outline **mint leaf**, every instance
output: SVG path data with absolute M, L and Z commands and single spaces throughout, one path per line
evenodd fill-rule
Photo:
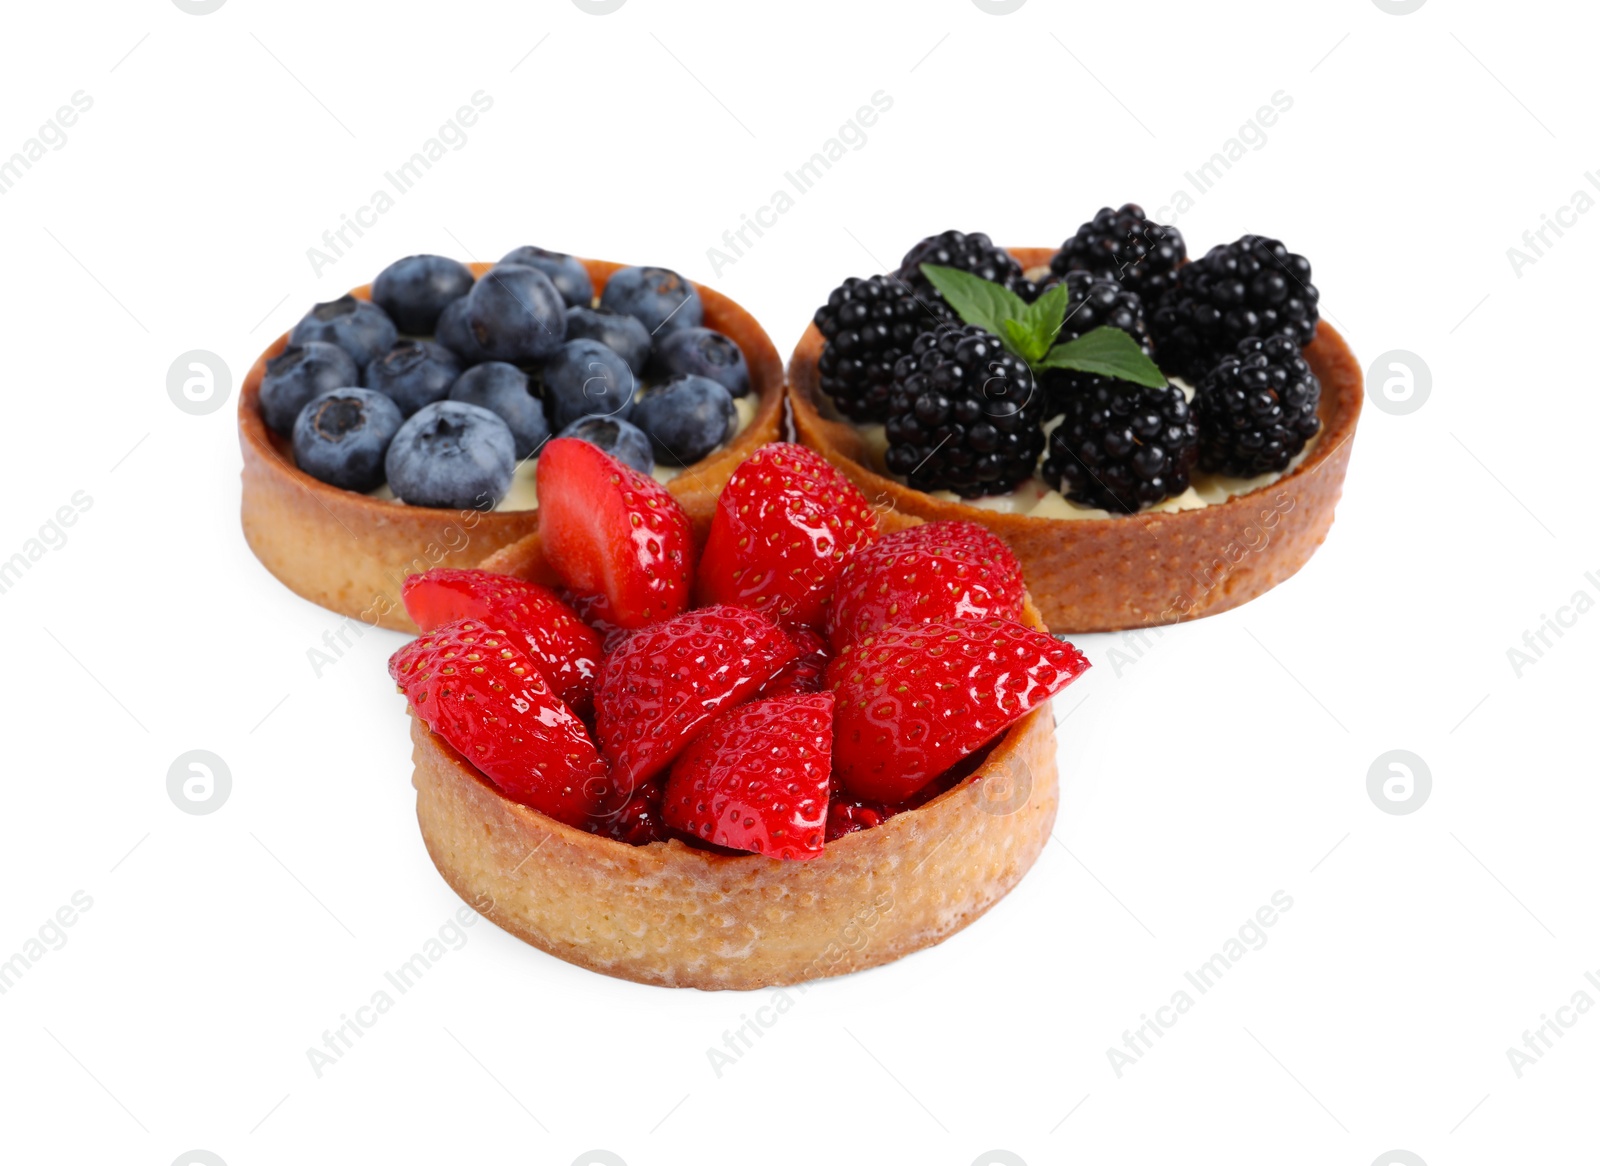
M 920 269 L 929 282 L 937 289 L 965 323 L 984 328 L 1005 340 L 1004 320 L 1022 320 L 1028 306 L 1019 296 L 998 284 L 961 270 L 932 264 L 922 264 Z
M 1054 346 L 1037 364 L 1039 368 L 1063 368 L 1109 377 L 1148 387 L 1162 387 L 1169 383 L 1161 371 L 1143 352 L 1129 334 L 1117 328 L 1102 326 L 1071 341 Z
M 1063 282 L 1051 288 L 1026 308 L 1022 323 L 1029 337 L 1026 343 L 1027 351 L 1018 351 L 1021 356 L 1030 363 L 1036 362 L 1046 355 L 1055 341 L 1063 325 L 1069 294 L 1067 288 Z
M 1000 336 L 1006 347 L 1026 362 L 1030 363 L 1044 354 L 1048 346 L 1048 341 L 1044 347 L 1039 347 L 1035 336 L 1025 321 L 1009 318 L 1002 320 Z

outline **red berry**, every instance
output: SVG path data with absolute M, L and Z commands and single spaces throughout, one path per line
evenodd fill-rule
M 464 618 L 427 633 L 405 645 L 390 658 L 389 671 L 407 697 L 416 715 L 495 784 L 508 798 L 570 825 L 583 826 L 596 800 L 609 788 L 605 766 L 579 718 L 554 695 L 516 637 Z
M 831 764 L 833 696 L 826 692 L 749 703 L 723 714 L 676 760 L 666 784 L 662 812 L 668 825 L 709 843 L 782 859 L 811 859 L 823 854 Z
M 599 813 L 586 826 L 591 832 L 631 845 L 645 845 L 651 842 L 667 840 L 671 834 L 662 817 L 662 781 L 658 778 L 644 783 L 635 791 L 621 810 L 614 814 Z
M 1019 562 L 1004 542 L 979 524 L 963 521 L 941 521 L 923 524 L 886 535 L 852 555 L 841 572 L 828 614 L 828 636 L 835 649 L 885 626 L 951 618 L 987 618 L 1020 619 L 1023 601 L 1023 576 Z
M 571 591 L 598 597 L 592 614 L 614 625 L 632 629 L 672 617 L 687 609 L 693 562 L 689 519 L 679 504 L 659 483 L 614 459 L 589 442 L 560 437 L 543 445 L 537 462 L 538 519 L 543 549 L 554 570 Z
M 856 799 L 835 799 L 830 803 L 825 832 L 826 842 L 832 842 L 843 836 L 880 825 L 888 816 L 882 807 Z
M 829 665 L 827 682 L 837 699 L 835 767 L 841 789 L 858 798 L 894 803 L 909 798 L 962 758 L 978 750 L 1036 706 L 1044 703 L 1088 668 L 1088 661 L 1071 645 L 1014 622 L 995 618 L 982 620 L 944 619 L 917 625 L 890 626 L 850 644 Z
M 518 578 L 477 570 L 438 568 L 405 579 L 402 596 L 408 614 L 424 633 L 459 619 L 472 618 L 516 636 L 557 696 L 581 716 L 591 710 L 594 675 L 601 655 L 601 640 L 551 589 Z
M 831 657 L 826 641 L 816 632 L 804 626 L 785 629 L 798 650 L 798 656 L 758 692 L 754 699 L 766 699 L 778 696 L 812 693 L 822 690 L 826 667 Z
M 667 621 L 633 632 L 602 662 L 595 693 L 596 734 L 610 762 L 616 791 L 625 798 L 643 781 L 668 766 L 717 713 L 745 701 L 797 657 L 797 650 L 788 637 L 765 616 L 742 607 L 718 606 L 690 611 Z
M 795 444 L 775 443 L 762 446 L 736 469 L 718 500 L 696 580 L 698 602 L 735 604 L 758 609 L 783 625 L 821 627 L 834 582 L 849 555 L 876 537 L 876 516 L 861 493 L 842 474 L 818 454 Z

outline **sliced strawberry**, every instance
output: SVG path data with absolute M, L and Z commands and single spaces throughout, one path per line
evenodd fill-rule
M 544 552 L 557 574 L 571 591 L 598 597 L 592 614 L 611 624 L 632 629 L 672 617 L 687 609 L 693 561 L 689 520 L 679 503 L 658 482 L 615 460 L 590 443 L 572 438 L 559 438 L 544 444 L 537 462 L 538 519 Z
M 389 669 L 418 717 L 486 776 L 509 798 L 568 824 L 582 827 L 597 799 L 609 788 L 605 766 L 579 718 L 553 693 L 516 637 L 464 618 L 427 633 L 405 645 L 390 658 Z
M 556 695 L 582 717 L 592 709 L 593 680 L 601 654 L 601 639 L 551 589 L 514 577 L 478 570 L 439 568 L 406 578 L 401 594 L 408 614 L 424 633 L 466 617 L 517 636 Z
M 598 595 L 577 593 L 563 588 L 559 595 L 586 626 L 593 630 L 600 639 L 602 656 L 610 654 L 631 631 L 611 623 L 598 614 L 597 609 L 604 601 Z
M 841 571 L 827 618 L 828 637 L 837 651 L 853 640 L 890 624 L 920 623 L 938 619 L 997 617 L 1016 621 L 1022 614 L 1023 578 L 1020 564 L 1005 543 L 979 524 L 963 521 L 939 521 L 916 526 L 883 536 L 854 554 Z
M 1088 662 L 1076 648 L 1018 623 L 996 618 L 982 620 L 946 619 L 919 625 L 893 625 L 852 643 L 828 666 L 828 687 L 837 696 L 835 769 L 841 789 L 858 798 L 891 803 L 907 799 L 964 757 L 983 747 L 1027 712 L 1045 702 L 1088 668 Z
M 790 627 L 786 632 L 797 648 L 798 656 L 759 691 L 753 699 L 767 699 L 779 696 L 813 693 L 822 690 L 827 666 L 831 657 L 827 643 L 818 633 L 807 627 Z
M 595 690 L 596 734 L 609 761 L 618 798 L 626 798 L 641 782 L 668 766 L 717 712 L 745 701 L 797 657 L 797 650 L 788 637 L 766 617 L 745 608 L 719 606 L 694 610 L 631 634 L 602 663 Z
M 722 714 L 676 761 L 665 786 L 662 814 L 667 824 L 711 844 L 783 859 L 811 859 L 823 854 L 831 766 L 833 697 L 829 692 L 752 702 Z
M 700 603 L 727 603 L 759 609 L 784 626 L 821 626 L 834 583 L 848 556 L 877 536 L 876 516 L 862 494 L 842 474 L 818 454 L 795 444 L 777 443 L 762 446 L 736 469 L 718 500 L 695 583 Z

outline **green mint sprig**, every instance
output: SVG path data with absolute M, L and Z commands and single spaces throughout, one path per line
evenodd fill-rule
M 1164 387 L 1167 379 L 1127 332 L 1105 325 L 1072 340 L 1056 344 L 1065 317 L 1069 294 L 1065 283 L 1055 285 L 1031 305 L 1005 287 L 962 270 L 925 263 L 919 268 L 965 323 L 980 327 L 994 334 L 1007 349 L 1036 369 L 1060 368 L 1099 375 L 1148 387 Z

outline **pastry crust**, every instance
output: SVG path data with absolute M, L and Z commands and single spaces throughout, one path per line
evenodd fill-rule
M 880 510 L 880 525 L 887 531 L 919 521 L 962 519 L 982 524 L 1008 543 L 1022 564 L 1030 592 L 1052 633 L 1098 632 L 1168 624 L 1226 611 L 1258 596 L 1297 572 L 1326 537 L 1341 492 L 1362 402 L 1363 372 L 1344 341 L 1324 319 L 1304 355 L 1323 385 L 1319 412 L 1324 428 L 1304 461 L 1274 484 L 1200 509 L 1092 519 L 1056 519 L 1001 513 L 961 503 L 941 501 L 867 468 L 865 443 L 854 426 L 823 417 L 817 363 L 824 340 L 814 324 L 808 327 L 789 363 L 789 398 L 798 438 L 837 465 Z M 1049 262 L 1049 248 L 1012 249 L 1026 270 Z
M 1058 807 L 1052 709 L 1045 704 L 1004 733 L 972 775 L 923 806 L 827 844 L 822 856 L 805 862 L 713 853 L 677 841 L 632 846 L 577 830 L 504 798 L 448 744 L 411 716 L 419 825 L 430 856 L 448 884 L 468 903 L 506 931 L 566 961 L 616 977 L 662 986 L 742 990 L 785 985 L 877 966 L 939 942 L 976 920 L 1023 878 L 1048 840 Z M 1029 606 L 1024 617 L 1039 627 L 1037 613 Z
M 261 563 L 292 591 L 319 605 L 375 626 L 416 632 L 399 599 L 405 576 L 435 567 L 471 567 L 500 548 L 537 530 L 537 510 L 480 513 L 408 506 L 323 484 L 295 467 L 289 442 L 267 428 L 259 410 L 259 393 L 267 362 L 287 345 L 287 333 L 273 342 L 252 367 L 241 390 L 238 419 L 243 460 L 241 518 L 246 540 Z M 707 325 L 731 337 L 745 353 L 758 406 L 755 418 L 728 446 L 693 465 L 668 485 L 703 535 L 721 489 L 736 466 L 758 446 L 778 438 L 783 408 L 782 364 L 774 345 L 756 320 L 733 300 L 699 284 Z M 622 264 L 585 259 L 597 292 Z M 493 265 L 480 263 L 469 265 L 480 276 Z M 370 299 L 370 285 L 350 293 Z

